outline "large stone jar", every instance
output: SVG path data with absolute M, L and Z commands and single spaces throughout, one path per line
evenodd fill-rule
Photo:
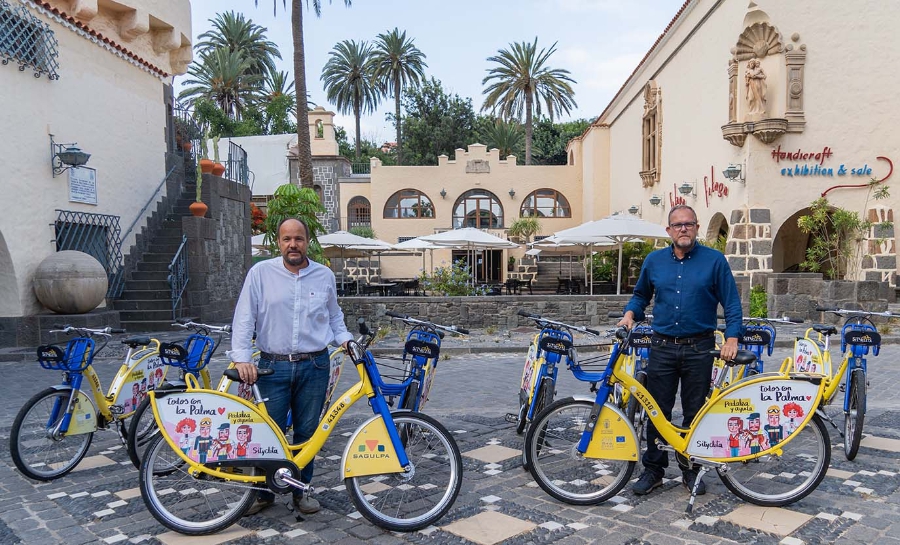
M 103 267 L 94 257 L 80 251 L 60 251 L 44 259 L 34 272 L 33 283 L 35 295 L 42 305 L 56 313 L 65 314 L 81 314 L 93 310 L 104 300 L 108 287 L 107 274 Z

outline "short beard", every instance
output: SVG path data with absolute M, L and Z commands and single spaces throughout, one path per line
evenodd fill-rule
M 291 258 L 286 255 L 283 256 L 284 261 L 289 265 L 294 266 L 298 266 L 302 267 L 307 261 L 307 256 L 302 253 L 300 258 Z
M 677 248 L 686 252 L 690 251 L 696 244 L 696 239 L 694 239 L 688 245 L 684 245 L 677 240 L 674 243 Z

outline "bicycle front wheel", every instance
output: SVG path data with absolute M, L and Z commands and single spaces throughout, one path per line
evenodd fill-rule
M 218 532 L 227 528 L 239 520 L 256 498 L 257 490 L 253 484 L 237 480 L 242 475 L 256 475 L 256 468 L 231 468 L 236 480 L 226 480 L 199 473 L 196 478 L 190 474 L 191 466 L 183 461 L 169 446 L 162 435 L 157 435 L 146 448 L 140 470 L 140 488 L 143 499 L 149 511 L 163 525 L 177 532 L 188 535 L 204 535 Z
M 48 388 L 32 397 L 21 409 L 15 419 L 10 434 L 10 453 L 16 467 L 25 475 L 38 481 L 49 481 L 63 476 L 75 468 L 85 455 L 90 445 L 93 433 L 70 435 L 64 433 L 54 436 L 53 432 L 63 417 L 70 398 L 75 392 L 71 390 L 59 390 Z
M 462 480 L 462 461 L 459 449 L 451 434 L 438 421 L 421 413 L 399 412 L 392 415 L 398 429 L 405 429 L 405 450 L 413 469 L 408 473 L 397 473 L 345 478 L 345 485 L 355 506 L 364 517 L 377 526 L 393 531 L 413 531 L 426 527 L 441 518 L 451 507 L 460 491 Z
M 852 372 L 850 377 L 848 410 L 845 414 L 844 452 L 847 460 L 854 460 L 858 452 L 862 436 L 862 432 L 864 425 L 866 401 L 866 377 L 864 372 L 860 369 Z
M 592 505 L 600 503 L 616 495 L 628 483 L 635 466 L 635 461 L 592 459 L 585 458 L 576 449 L 593 407 L 593 402 L 568 398 L 556 401 L 535 417 L 526 435 L 525 446 L 530 464 L 529 470 L 537 483 L 550 495 L 560 501 L 574 505 Z
M 548 377 L 541 382 L 535 395 L 536 400 L 533 412 L 532 412 L 534 418 L 553 402 L 555 385 L 552 379 Z M 522 457 L 523 469 L 529 471 L 529 459 L 528 450 L 524 448 Z
M 152 409 L 150 406 L 149 398 L 144 398 L 141 402 L 129 421 L 129 425 L 126 443 L 126 449 L 129 457 L 135 468 L 140 469 L 142 458 L 146 449 L 150 442 L 158 436 L 159 431 L 154 418 Z
M 725 470 L 719 469 L 718 473 L 725 486 L 741 499 L 760 506 L 773 507 L 785 506 L 800 500 L 812 492 L 824 478 L 830 462 L 830 440 L 826 428 L 819 415 L 815 414 L 812 418 L 784 448 L 781 456 L 767 455 L 752 460 L 728 463 Z

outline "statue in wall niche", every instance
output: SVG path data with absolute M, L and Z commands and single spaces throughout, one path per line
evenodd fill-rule
M 766 95 L 767 91 L 766 76 L 759 59 L 753 58 L 748 61 L 747 67 L 745 73 L 745 80 L 747 95 L 748 110 L 747 115 L 759 120 L 765 116 L 767 103 Z

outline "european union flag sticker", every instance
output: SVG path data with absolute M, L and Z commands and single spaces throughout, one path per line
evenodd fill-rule
M 623 436 L 616 436 L 616 442 L 619 443 L 624 443 L 625 441 L 625 437 Z

